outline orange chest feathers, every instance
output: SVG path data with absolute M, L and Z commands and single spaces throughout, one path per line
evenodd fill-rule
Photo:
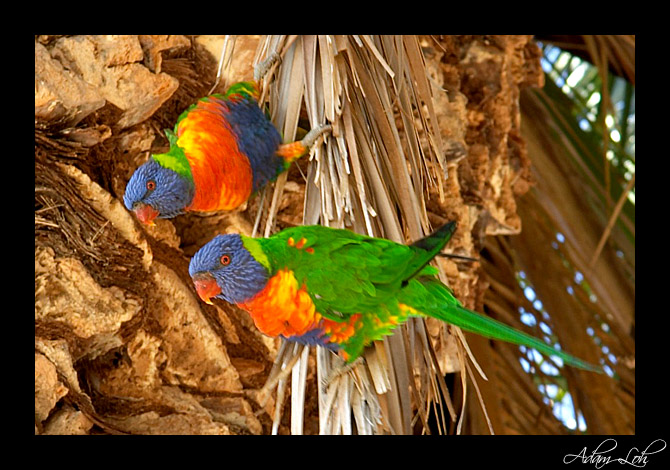
M 248 199 L 252 190 L 252 169 L 246 156 L 240 151 L 234 134 L 221 115 L 216 103 L 200 101 L 196 109 L 192 110 L 179 124 L 177 145 L 183 149 L 190 164 L 196 189 L 194 198 L 187 210 L 198 211 L 208 211 L 231 210 L 236 208 Z
M 305 286 L 299 286 L 297 281 L 292 271 L 287 269 L 282 269 L 277 272 L 268 282 L 264 289 L 252 298 L 239 306 L 250 313 L 258 329 L 269 336 L 274 336 L 282 335 L 287 337 L 303 335 L 317 324 L 321 317 L 316 311 L 315 306 L 307 292 Z
M 259 330 L 269 336 L 275 337 L 281 335 L 287 338 L 304 335 L 315 330 L 319 330 L 323 333 L 322 342 L 340 344 L 346 341 L 355 334 L 360 325 L 360 314 L 352 315 L 347 321 L 337 322 L 324 317 L 318 313 L 304 285 L 300 286 L 292 271 L 288 269 L 281 269 L 268 282 L 265 288 L 251 299 L 244 303 L 237 305 L 249 312 Z

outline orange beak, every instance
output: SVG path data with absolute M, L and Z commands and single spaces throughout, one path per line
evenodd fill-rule
M 222 292 L 216 281 L 211 275 L 206 273 L 204 274 L 198 274 L 192 278 L 197 292 L 202 301 L 210 305 L 214 304 L 209 300 Z
M 155 225 L 154 220 L 159 214 L 159 212 L 151 206 L 147 204 L 140 203 L 133 209 L 137 217 L 143 224 L 151 226 Z

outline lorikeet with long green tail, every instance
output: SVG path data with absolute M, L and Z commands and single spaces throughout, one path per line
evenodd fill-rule
M 311 146 L 330 126 L 320 126 L 309 132 L 303 140 L 282 145 L 280 134 L 258 105 L 258 88 L 256 82 L 240 82 L 230 86 L 224 94 L 215 94 L 201 99 L 181 114 L 173 131 L 165 130 L 171 147 L 166 153 L 154 155 L 133 174 L 126 187 L 124 203 L 128 210 L 134 211 L 140 221 L 152 225 L 155 218 L 171 218 L 187 211 L 218 211 L 235 209 L 248 200 L 248 198 L 288 168 L 293 160 L 308 153 Z
M 365 236 L 346 230 L 317 226 L 302 226 L 286 229 L 268 238 L 252 238 L 237 234 L 218 235 L 197 252 L 190 261 L 189 271 L 201 299 L 209 304 L 214 296 L 236 305 L 249 312 L 259 330 L 272 337 L 281 336 L 290 341 L 321 346 L 337 352 L 349 363 L 360 356 L 365 346 L 389 334 L 410 317 L 433 317 L 486 337 L 530 347 L 546 355 L 559 357 L 567 364 L 593 372 L 601 369 L 555 348 L 542 341 L 495 320 L 464 308 L 447 287 L 438 280 L 436 268 L 428 264 L 443 248 L 455 230 L 454 222 L 445 225 L 430 235 L 408 246 L 383 239 Z

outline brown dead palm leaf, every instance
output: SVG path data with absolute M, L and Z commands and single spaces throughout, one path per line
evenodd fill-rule
M 262 92 L 268 96 L 273 120 L 288 142 L 297 134 L 303 108 L 310 128 L 327 123 L 333 126 L 333 132 L 313 148 L 306 171 L 303 223 L 352 228 L 359 232 L 405 242 L 420 238 L 431 230 L 424 203 L 424 187 L 433 182 L 442 194 L 446 168 L 433 105 L 432 90 L 427 78 L 418 39 L 411 36 L 267 36 L 259 42 L 256 63 L 276 50 L 281 57 L 281 64 L 271 68 L 264 81 Z M 441 411 L 449 409 L 452 420 L 456 415 L 453 405 L 440 403 L 448 392 L 437 366 L 438 360 L 422 320 L 409 323 L 404 332 L 379 343 L 365 354 L 365 362 L 340 375 L 341 360 L 326 351 L 316 351 L 321 433 L 366 434 L 384 432 L 410 434 L 418 418 L 426 430 L 430 403 L 437 402 Z M 278 361 L 285 363 L 271 374 L 267 387 L 283 395 L 291 366 L 291 433 L 301 433 L 307 351 L 284 348 Z M 271 190 L 263 194 L 256 221 L 260 232 L 267 237 L 276 230 L 278 209 L 288 174 L 280 176 Z M 275 414 L 275 431 L 281 415 Z

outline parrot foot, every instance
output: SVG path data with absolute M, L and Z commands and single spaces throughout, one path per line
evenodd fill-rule
M 364 357 L 360 356 L 350 363 L 334 368 L 321 382 L 322 390 L 326 390 L 335 380 L 351 371 L 356 367 L 363 364 L 365 361 Z
M 323 124 L 310 130 L 301 141 L 302 145 L 307 149 L 310 149 L 315 143 L 318 138 L 322 135 L 327 132 L 332 131 L 332 126 L 329 124 Z
M 294 344 L 287 341 L 283 341 L 281 346 L 269 375 L 264 385 L 261 390 L 260 399 L 262 409 L 269 399 L 271 393 L 281 380 L 285 380 L 292 371 L 297 362 L 300 358 L 303 350 L 306 346 L 302 344 L 297 344 L 295 349 L 289 354 L 290 349 L 289 346 Z
M 302 140 L 285 144 L 281 144 L 275 153 L 283 158 L 289 163 L 293 162 L 296 159 L 308 154 L 311 148 L 320 136 L 327 132 L 332 130 L 332 126 L 329 124 L 324 124 L 311 129 Z
M 254 80 L 257 82 L 264 78 L 267 73 L 272 66 L 277 62 L 281 60 L 281 57 L 277 51 L 273 51 L 264 61 L 258 64 L 254 68 Z

